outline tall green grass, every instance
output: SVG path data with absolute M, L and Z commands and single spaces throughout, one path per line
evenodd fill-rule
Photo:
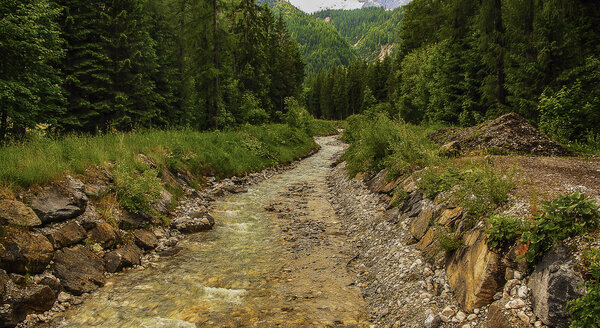
M 88 167 L 113 162 L 135 165 L 137 154 L 143 153 L 149 156 L 160 165 L 171 168 L 189 170 L 193 173 L 211 172 L 220 178 L 263 169 L 275 164 L 289 162 L 309 152 L 317 147 L 309 132 L 324 134 L 335 129 L 332 124 L 321 124 L 313 130 L 295 129 L 283 124 L 274 124 L 259 126 L 246 126 L 230 131 L 199 132 L 189 129 L 167 130 L 152 130 L 128 133 L 113 133 L 99 136 L 71 135 L 57 139 L 42 137 L 22 143 L 17 143 L 0 147 L 0 185 L 12 189 L 50 182 L 66 174 L 83 173 Z

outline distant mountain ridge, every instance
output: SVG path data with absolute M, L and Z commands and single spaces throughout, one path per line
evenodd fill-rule
M 309 14 L 330 9 L 343 9 L 348 10 L 372 7 L 382 7 L 386 9 L 394 9 L 406 5 L 413 0 L 285 0 L 304 12 Z M 268 3 L 271 7 L 278 1 L 276 0 L 256 0 L 260 4 Z

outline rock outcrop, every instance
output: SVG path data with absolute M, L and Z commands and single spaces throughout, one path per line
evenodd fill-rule
M 547 325 L 558 328 L 565 328 L 569 327 L 570 323 L 569 315 L 566 309 L 566 305 L 568 301 L 581 297 L 584 292 L 579 288 L 584 281 L 580 276 L 573 268 L 573 260 L 565 246 L 559 245 L 554 247 L 544 255 L 541 261 L 536 266 L 534 271 L 531 275 L 529 282 L 529 287 L 532 291 L 534 310 L 535 314 Z
M 53 270 L 55 276 L 59 278 L 62 285 L 66 290 L 75 295 L 79 295 L 90 292 L 105 284 L 104 272 L 104 261 L 98 256 L 82 245 L 78 245 L 71 248 L 65 248 L 57 251 L 55 255 Z
M 464 236 L 465 243 L 453 255 L 448 264 L 446 270 L 450 286 L 455 296 L 465 312 L 489 304 L 493 299 L 494 294 L 504 286 L 504 266 L 502 265 L 500 256 L 488 248 L 483 228 L 476 228 L 468 233 Z
M 119 231 L 106 222 L 102 221 L 95 224 L 95 227 L 88 231 L 87 236 L 90 241 L 96 243 L 100 244 L 104 248 L 110 248 L 115 246 L 120 243 L 121 237 Z

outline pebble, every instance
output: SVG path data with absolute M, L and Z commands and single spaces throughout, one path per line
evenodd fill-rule
M 539 328 L 543 326 L 543 322 L 541 321 L 537 321 L 534 323 L 534 327 Z
M 523 311 L 519 311 L 517 314 L 517 315 L 524 323 L 528 324 L 530 323 L 530 319 Z
M 477 319 L 477 315 L 475 314 L 470 314 L 467 316 L 467 320 L 470 321 L 472 321 L 476 319 Z
M 465 313 L 461 311 L 460 311 L 456 314 L 455 318 L 460 322 L 463 322 L 467 317 L 466 313 Z
M 515 299 L 506 303 L 505 308 L 508 309 L 517 309 L 522 308 L 525 306 L 525 302 L 521 299 Z
M 522 286 L 518 288 L 518 292 L 517 293 L 519 298 L 524 299 L 527 297 L 529 290 L 527 286 L 526 285 L 522 285 Z
M 455 312 L 450 306 L 446 306 L 442 311 L 441 314 L 447 317 L 451 317 L 453 316 Z

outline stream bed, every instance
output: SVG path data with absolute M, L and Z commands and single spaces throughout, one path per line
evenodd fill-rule
M 336 154 L 343 149 L 336 137 L 321 137 L 316 140 L 322 147 L 319 152 L 301 162 L 294 168 L 249 188 L 247 193 L 233 195 L 216 202 L 211 213 L 217 222 L 213 231 L 190 235 L 178 243 L 182 250 L 175 255 L 161 258 L 154 267 L 117 274 L 109 279 L 104 287 L 95 292 L 80 305 L 70 308 L 51 323 L 52 327 L 289 327 L 320 327 L 325 326 L 362 327 L 367 325 L 359 290 L 345 287 L 352 285 L 352 277 L 339 270 L 343 259 L 344 237 L 339 233 L 327 233 L 328 229 L 338 229 L 335 214 L 325 198 L 327 191 L 324 181 Z M 297 185 L 310 185 L 312 189 L 302 202 L 314 211 L 306 210 L 301 214 L 323 220 L 323 234 L 314 238 L 326 241 L 321 249 L 313 247 L 302 255 L 287 246 L 276 217 L 264 209 L 275 202 L 288 202 L 291 209 L 295 207 L 293 197 L 284 192 Z M 291 230 L 297 231 L 301 239 L 301 229 Z

